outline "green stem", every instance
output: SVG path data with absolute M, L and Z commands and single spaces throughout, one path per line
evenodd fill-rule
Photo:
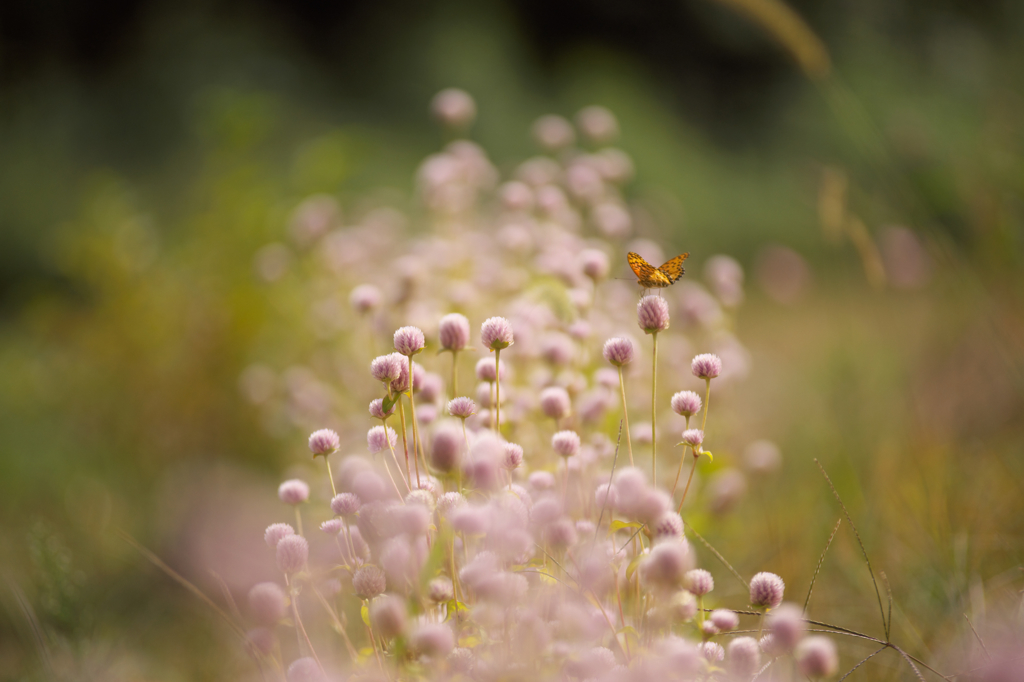
M 295 505 L 295 512 L 297 524 L 297 530 L 299 535 L 303 535 L 303 529 L 300 510 L 299 505 Z
M 652 443 L 652 483 L 657 486 L 656 459 L 656 387 L 657 365 L 657 332 L 653 332 L 652 384 L 652 429 L 651 433 Z
M 413 362 L 411 354 L 408 358 L 409 383 L 408 390 L 408 396 L 410 404 L 414 446 L 414 462 L 417 480 L 417 487 L 419 488 L 421 484 L 420 480 L 419 461 L 419 453 L 421 449 L 420 445 L 413 393 L 414 393 L 414 383 Z
M 622 401 L 625 427 L 627 439 L 627 445 L 630 461 L 630 465 L 634 466 L 633 454 L 630 435 L 627 409 L 626 398 L 624 388 L 624 381 L 622 367 L 618 366 L 618 371 L 620 387 L 620 392 Z
M 399 396 L 397 400 L 399 411 L 403 444 L 405 457 L 406 469 L 406 477 L 407 487 L 411 487 L 411 470 L 409 464 L 409 456 L 407 438 L 407 426 L 405 416 L 404 405 L 401 400 L 401 396 Z
M 703 408 L 704 412 L 701 429 L 703 435 L 706 427 L 706 420 L 709 407 L 710 397 L 710 386 L 711 380 L 706 378 L 706 395 L 704 404 Z
M 451 397 L 454 398 L 458 396 L 458 383 L 457 362 L 458 350 L 452 350 L 452 379 L 451 383 L 452 391 Z
M 495 379 L 496 395 L 495 403 L 496 413 L 496 431 L 500 436 L 500 378 L 499 374 L 500 368 L 500 349 L 495 351 L 495 369 L 496 375 Z
M 684 450 L 681 456 L 679 466 L 677 470 L 677 474 L 672 490 L 672 496 L 674 496 L 680 476 L 683 464 L 686 458 L 685 455 L 685 446 Z M 688 430 L 690 417 L 688 415 L 686 418 L 686 426 L 684 430 Z
M 697 458 L 696 453 L 694 453 L 693 464 L 679 506 L 677 513 L 681 514 L 684 503 L 696 469 Z M 685 459 L 685 449 L 683 455 Z
M 325 455 L 324 457 L 329 477 L 331 483 L 333 496 L 337 496 L 336 488 L 328 457 L 330 455 Z M 385 433 L 386 436 L 386 430 Z

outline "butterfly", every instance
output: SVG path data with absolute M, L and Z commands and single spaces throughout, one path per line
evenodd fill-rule
M 627 255 L 627 260 L 631 268 L 638 279 L 638 284 L 646 289 L 653 288 L 663 288 L 675 283 L 684 273 L 683 263 L 690 254 L 686 253 L 676 256 L 657 268 L 653 266 L 636 253 L 630 251 Z

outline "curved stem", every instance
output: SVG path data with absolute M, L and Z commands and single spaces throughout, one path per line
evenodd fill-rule
M 329 462 L 329 454 L 324 457 L 328 473 L 332 488 L 332 492 L 333 496 L 337 496 L 337 492 L 331 469 Z M 386 430 L 385 435 L 386 437 Z
M 682 509 L 696 469 L 697 458 L 696 455 L 693 459 L 693 465 L 686 484 L 678 509 L 677 513 L 681 515 Z
M 633 454 L 630 435 L 626 399 L 624 388 L 624 381 L 622 367 L 618 366 L 618 371 L 620 387 L 620 391 L 622 402 L 624 419 L 627 441 L 627 447 L 630 460 L 630 465 L 634 466 Z
M 652 450 L 652 483 L 657 486 L 656 459 L 656 388 L 657 366 L 657 332 L 653 332 L 653 339 L 652 379 L 652 407 L 651 411 L 652 415 L 651 426 Z

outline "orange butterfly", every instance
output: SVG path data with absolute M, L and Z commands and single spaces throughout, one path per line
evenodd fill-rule
M 676 256 L 657 268 L 653 266 L 636 253 L 630 251 L 627 255 L 627 260 L 631 268 L 638 279 L 638 284 L 645 289 L 654 288 L 663 288 L 675 283 L 684 273 L 683 263 L 690 254 L 686 253 Z

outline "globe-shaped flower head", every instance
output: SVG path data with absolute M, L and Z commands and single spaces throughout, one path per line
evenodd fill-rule
M 394 334 L 394 345 L 397 352 L 406 357 L 410 357 L 422 351 L 425 346 L 425 337 L 423 332 L 419 328 L 412 326 L 406 326 L 398 329 Z
M 604 345 L 602 353 L 605 360 L 617 367 L 621 367 L 631 362 L 634 358 L 634 348 L 632 343 L 628 338 L 620 337 L 614 337 L 607 340 Z
M 340 440 L 338 435 L 335 431 L 328 429 L 321 429 L 311 434 L 309 438 L 309 448 L 314 456 L 326 456 L 338 450 L 340 446 Z
M 716 378 L 721 374 L 722 368 L 722 361 L 720 357 L 714 354 L 707 353 L 694 356 L 691 365 L 691 370 L 694 376 L 698 378 L 708 380 Z
M 470 325 L 468 320 L 465 316 L 458 313 L 452 313 L 442 317 L 439 324 L 439 330 L 440 342 L 442 349 L 452 351 L 458 351 L 463 349 L 469 344 L 470 330 Z
M 655 334 L 668 329 L 670 324 L 668 303 L 663 297 L 654 295 L 646 295 L 639 301 L 637 309 L 639 327 L 647 334 Z
M 514 343 L 513 329 L 510 321 L 503 317 L 491 317 L 484 321 L 481 327 L 481 339 L 484 346 L 493 351 L 507 348 Z

